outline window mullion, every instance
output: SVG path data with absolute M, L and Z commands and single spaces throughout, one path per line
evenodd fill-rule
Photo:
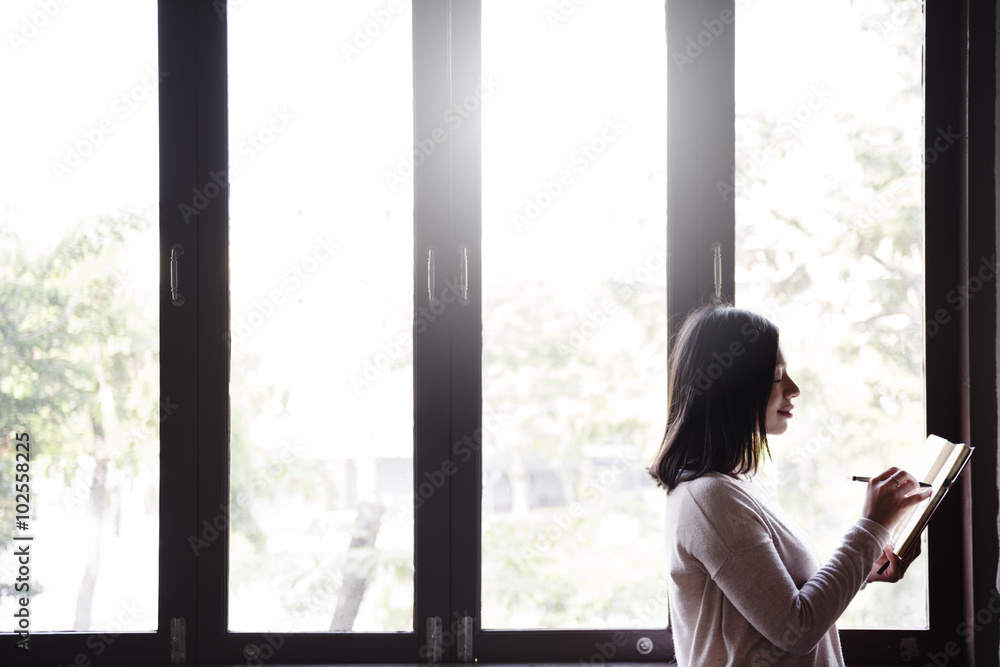
M 446 629 L 450 621 L 450 574 L 452 563 L 449 546 L 454 534 L 449 521 L 451 490 L 444 466 L 449 457 L 449 439 L 451 340 L 448 317 L 451 306 L 445 300 L 457 263 L 450 244 L 452 149 L 447 139 L 450 128 L 441 120 L 450 103 L 449 60 L 450 1 L 413 2 L 414 177 L 414 326 L 413 330 L 414 368 L 414 471 L 416 600 L 414 621 L 421 655 L 416 659 L 429 660 L 436 649 L 428 636 L 428 619 L 439 618 Z M 428 144 L 436 147 L 433 151 L 419 148 Z
M 668 249 L 668 309 L 671 339 L 688 311 L 694 306 L 706 302 L 714 293 L 714 243 L 720 243 L 722 266 L 722 298 L 734 300 L 735 197 L 720 194 L 719 183 L 728 185 L 733 172 L 735 133 L 734 119 L 735 37 L 732 1 L 712 0 L 708 2 L 667 2 L 668 90 Z M 723 26 L 716 34 L 705 31 L 708 24 Z M 711 37 L 707 46 L 698 42 L 704 35 Z
M 451 611 L 446 624 L 448 631 L 455 634 L 450 659 L 469 662 L 475 654 L 475 643 L 470 656 L 465 649 L 466 633 L 461 630 L 471 620 L 475 628 L 481 628 L 481 534 L 483 413 L 482 392 L 482 251 L 482 147 L 481 143 L 483 80 L 481 69 L 481 0 L 452 4 L 451 26 L 451 98 L 447 108 L 462 121 L 452 123 L 451 138 L 452 175 L 451 222 L 448 252 L 457 262 L 453 274 L 457 293 L 450 294 L 449 317 L 451 328 L 451 409 L 447 456 L 451 472 L 451 521 L 453 538 L 451 545 Z M 439 113 L 439 123 L 449 116 Z
M 185 225 L 179 210 L 197 184 L 197 164 L 189 157 L 197 152 L 197 115 L 190 112 L 196 107 L 197 58 L 195 49 L 184 47 L 195 41 L 195 6 L 190 3 L 158 3 L 159 71 L 171 73 L 160 81 L 160 212 L 161 228 L 160 289 L 161 353 L 161 396 L 183 406 L 160 424 L 161 453 L 160 512 L 160 570 L 157 659 L 169 660 L 170 622 L 172 618 L 185 618 L 188 659 L 194 658 L 198 634 L 197 595 L 198 560 L 188 544 L 188 537 L 197 530 L 198 497 L 191 486 L 178 481 L 190 479 L 197 468 L 198 389 L 197 318 L 199 278 L 197 268 L 199 254 L 197 225 Z M 185 248 L 179 278 L 183 280 L 184 306 L 174 307 L 170 293 L 170 250 L 176 243 Z
M 198 319 L 198 392 L 197 483 L 198 516 L 191 535 L 203 539 L 216 533 L 206 532 L 205 526 L 212 526 L 218 535 L 208 546 L 198 551 L 196 588 L 198 604 L 195 622 L 187 622 L 189 660 L 222 661 L 236 659 L 226 652 L 228 576 L 230 537 L 228 512 L 221 512 L 229 503 L 229 252 L 228 181 L 225 190 L 209 200 L 190 224 L 197 235 L 192 260 L 199 269 L 199 288 L 193 303 L 188 302 Z M 194 105 L 186 111 L 191 115 L 196 137 L 186 156 L 195 170 L 195 186 L 187 191 L 183 201 L 190 206 L 193 193 L 206 191 L 206 184 L 217 183 L 218 174 L 228 174 L 227 28 L 226 11 L 219 11 L 219 3 L 197 2 L 190 18 L 195 24 L 194 43 L 187 46 L 196 52 L 196 61 L 190 84 L 194 91 Z M 187 548 L 192 551 L 190 540 L 184 539 Z

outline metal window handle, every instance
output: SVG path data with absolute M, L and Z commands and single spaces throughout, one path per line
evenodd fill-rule
M 179 306 L 183 305 L 185 301 L 184 297 L 179 291 L 179 257 L 184 254 L 183 246 L 179 244 L 174 244 L 171 249 L 170 262 L 170 279 L 171 301 L 174 306 Z
M 459 248 L 460 262 L 460 267 L 458 283 L 459 291 L 459 303 L 466 306 L 470 301 L 468 294 L 469 282 L 468 272 L 469 254 L 469 246 L 463 243 Z
M 171 664 L 186 664 L 186 621 L 184 617 L 179 618 L 172 618 L 170 622 L 170 660 Z
M 474 623 L 472 617 L 464 616 L 458 620 L 458 625 L 457 629 L 458 641 L 457 651 L 458 657 L 458 661 L 462 663 L 471 663 L 475 661 L 473 650 L 473 645 Z
M 722 293 L 722 262 L 721 245 L 718 241 L 711 245 L 713 252 L 714 278 L 714 295 L 716 300 L 720 300 Z
M 437 248 L 434 246 L 429 246 L 427 253 L 427 264 L 428 298 L 429 305 L 436 306 L 438 301 L 435 293 L 436 289 L 436 277 L 435 273 L 436 269 L 435 265 L 437 253 Z
M 427 641 L 427 659 L 428 663 L 441 663 L 443 656 L 443 620 L 441 616 L 427 617 L 426 625 Z

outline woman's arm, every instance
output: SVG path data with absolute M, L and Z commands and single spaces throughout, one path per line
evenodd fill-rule
M 731 603 L 760 633 L 779 648 L 797 654 L 808 654 L 834 624 L 869 577 L 874 562 L 881 554 L 889 536 L 889 530 L 908 508 L 927 496 L 922 491 L 906 496 L 919 486 L 905 472 L 890 468 L 870 482 L 862 517 L 852 526 L 831 558 L 799 588 L 789 569 L 801 569 L 805 564 L 784 562 L 771 529 L 776 517 L 767 517 L 755 499 L 731 484 L 704 486 L 692 497 L 699 510 L 692 512 L 688 534 L 695 537 L 687 546 L 691 554 L 703 564 L 715 583 Z M 795 544 L 781 544 L 784 554 L 796 553 Z
M 718 567 L 708 572 L 715 583 L 733 606 L 769 641 L 782 650 L 799 655 L 809 654 L 829 631 L 862 586 L 888 535 L 884 527 L 867 519 L 860 519 L 848 532 L 831 558 L 799 588 L 789 571 L 790 563 L 784 562 L 763 521 L 745 507 L 735 507 L 726 518 L 744 528 L 742 535 L 720 535 L 720 541 L 730 544 L 721 562 L 717 554 L 707 557 L 708 561 L 716 560 Z M 749 532 L 755 523 L 762 528 L 756 545 Z
M 716 580 L 722 590 L 760 632 L 778 647 L 797 655 L 808 654 L 829 631 L 853 599 L 864 583 L 888 533 L 879 524 L 860 518 L 845 535 L 841 543 L 827 562 L 799 589 L 781 563 L 773 543 L 764 544 L 753 553 L 734 554 L 734 567 L 721 569 Z M 736 559 L 743 560 L 748 566 L 741 576 Z M 754 593 L 754 577 L 758 587 Z

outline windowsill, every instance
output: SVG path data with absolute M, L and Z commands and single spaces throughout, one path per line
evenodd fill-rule
M 427 667 L 427 663 L 387 663 L 365 664 L 343 663 L 278 664 L 266 663 L 268 667 Z M 529 662 L 527 663 L 481 663 L 493 667 L 579 667 L 577 662 L 561 663 L 541 662 L 537 663 Z M 661 665 L 665 667 L 669 667 L 677 663 L 651 662 L 632 663 L 626 662 L 610 662 L 606 665 L 617 667 L 648 667 L 652 665 Z M 233 667 L 228 664 L 206 663 L 187 663 L 184 667 Z M 860 665 L 848 662 L 847 667 L 899 667 L 895 665 L 875 665 L 867 663 Z M 468 667 L 469 663 L 437 663 L 441 667 Z M 166 663 L 161 666 L 151 666 L 154 667 L 175 667 Z

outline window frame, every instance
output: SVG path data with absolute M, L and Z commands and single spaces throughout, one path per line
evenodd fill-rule
M 735 98 L 735 29 L 724 31 L 682 72 L 670 69 L 668 135 L 670 141 L 668 183 L 671 225 L 670 306 L 671 342 L 688 307 L 709 300 L 714 292 L 710 243 L 722 243 L 722 294 L 738 304 L 738 294 L 734 294 L 735 226 L 735 198 L 723 203 L 713 187 L 718 174 L 728 173 L 735 164 L 734 148 Z M 935 524 L 928 532 L 929 589 L 929 626 L 928 630 L 846 629 L 839 631 L 847 664 L 903 664 L 903 641 L 916 639 L 923 652 L 955 641 L 958 624 L 967 617 L 972 593 L 963 575 L 968 554 L 970 475 L 965 473 L 959 487 L 938 510 Z M 969 29 L 967 3 L 925 0 L 925 155 L 932 151 L 936 128 L 963 127 L 968 108 L 961 48 Z M 966 156 L 963 149 L 935 154 L 934 168 L 925 170 L 925 302 L 929 318 L 932 304 L 945 304 L 948 291 L 968 280 L 967 256 L 962 266 L 963 238 L 952 222 L 967 196 L 960 190 L 960 176 Z M 963 369 L 967 378 L 968 363 L 959 363 L 967 328 L 957 326 L 925 339 L 925 394 L 927 430 L 957 442 L 969 442 L 968 415 L 962 408 Z M 703 31 L 705 23 L 735 10 L 734 0 L 667 1 L 670 53 L 683 50 L 689 36 Z M 693 291 L 673 292 L 679 267 L 698 276 Z M 691 222 L 689 229 L 678 229 L 678 215 Z M 970 646 L 962 645 L 958 660 L 967 660 Z
M 217 548 L 206 549 L 197 564 L 196 656 L 199 662 L 256 664 L 247 650 L 272 646 L 274 658 L 259 652 L 259 662 L 324 663 L 336 655 L 337 662 L 417 662 L 427 643 L 426 617 L 446 616 L 447 601 L 439 582 L 445 580 L 450 561 L 441 555 L 440 544 L 447 541 L 447 486 L 423 503 L 414 513 L 414 626 L 411 631 L 378 633 L 234 632 L 227 630 L 228 588 L 228 532 L 220 531 Z M 228 191 L 199 213 L 199 274 L 203 279 L 201 292 L 206 302 L 199 309 L 198 355 L 199 363 L 198 526 L 212 521 L 229 502 L 229 370 L 230 313 L 228 271 L 229 247 Z M 195 0 L 198 44 L 197 98 L 198 108 L 199 163 L 197 184 L 209 183 L 211 174 L 228 169 L 227 25 L 225 11 L 216 11 L 217 1 Z M 423 472 L 437 469 L 447 424 L 447 377 L 433 371 L 448 364 L 449 332 L 445 318 L 438 318 L 421 331 L 414 328 L 414 395 L 433 397 L 414 407 L 414 479 L 422 478 Z M 428 124 L 437 120 L 447 72 L 442 64 L 447 56 L 447 2 L 434 0 L 413 5 L 414 136 L 429 136 Z M 449 220 L 447 201 L 438 190 L 450 167 L 446 152 L 440 150 L 414 169 L 414 243 L 415 309 L 429 306 L 421 281 L 426 285 L 426 255 L 421 265 L 420 248 L 441 243 Z
M 161 424 L 161 493 L 158 631 L 117 636 L 100 658 L 86 644 L 96 633 L 47 633 L 37 636 L 31 653 L 16 652 L 11 641 L 0 647 L 0 658 L 23 664 L 54 664 L 82 654 L 95 664 L 129 662 L 164 663 L 171 655 L 170 619 L 185 618 L 187 662 L 242 662 L 244 645 L 268 640 L 262 633 L 231 633 L 226 630 L 228 533 L 221 530 L 217 545 L 196 557 L 189 540 L 228 500 L 229 375 L 228 194 L 212 199 L 193 224 L 186 224 L 178 209 L 214 173 L 227 168 L 226 22 L 217 0 L 159 0 L 159 68 L 172 74 L 160 82 L 160 276 L 161 396 L 182 397 L 186 408 Z M 987 574 L 972 571 L 972 522 L 992 540 L 989 555 L 996 563 L 996 288 L 990 284 L 981 303 L 971 303 L 957 325 L 927 339 L 925 376 L 928 430 L 959 441 L 979 440 L 979 466 L 972 466 L 938 513 L 925 558 L 930 559 L 929 630 L 842 630 L 841 636 L 847 663 L 901 664 L 901 641 L 917 637 L 922 654 L 961 639 L 959 660 L 970 662 L 974 640 L 980 655 L 996 654 L 996 623 L 972 637 L 955 632 L 989 601 Z M 480 626 L 481 458 L 476 450 L 472 465 L 459 466 L 451 481 L 416 511 L 414 560 L 418 572 L 413 633 L 294 633 L 284 636 L 279 662 L 417 662 L 426 660 L 427 617 L 442 617 L 446 634 L 457 614 L 474 618 L 473 655 L 481 662 L 573 661 L 597 658 L 609 641 L 618 648 L 611 662 L 665 661 L 674 654 L 669 629 L 483 631 Z M 481 215 L 480 116 L 475 112 L 448 144 L 415 170 L 414 308 L 428 307 L 426 248 L 439 247 L 438 275 L 457 275 L 457 246 L 470 246 L 470 304 L 454 307 L 414 338 L 415 393 L 422 398 L 414 414 L 414 478 L 437 469 L 452 456 L 450 444 L 481 428 Z M 668 65 L 668 284 L 667 303 L 671 341 L 687 310 L 714 294 L 712 243 L 722 244 L 722 294 L 734 296 L 735 209 L 716 195 L 715 180 L 734 166 L 734 30 L 727 30 L 683 73 Z M 970 22 L 969 0 L 925 0 L 925 147 L 933 150 L 934 128 L 962 127 L 959 149 L 941 153 L 925 176 L 925 306 L 929 314 L 971 276 L 970 247 L 996 246 L 996 225 L 970 223 L 970 200 L 982 215 L 996 215 L 995 182 L 969 174 L 970 159 L 991 167 L 996 164 L 994 148 L 967 144 L 970 104 L 968 39 L 977 33 L 973 47 L 995 49 L 996 7 L 971 9 L 992 21 Z M 428 0 L 414 3 L 414 136 L 428 136 L 440 125 L 441 100 L 460 99 L 479 83 L 480 1 Z M 678 50 L 710 20 L 736 8 L 733 0 L 667 0 L 667 53 Z M 179 308 L 170 304 L 170 248 L 179 242 L 185 249 L 180 276 L 187 303 Z M 442 661 L 462 660 L 455 636 L 446 642 Z M 638 653 L 635 641 L 648 635 L 657 646 L 649 656 Z M 996 68 L 985 68 L 975 79 L 995 89 Z M 986 127 L 996 106 L 990 97 L 989 112 L 973 120 Z M 973 367 L 969 352 L 989 357 L 991 363 Z

